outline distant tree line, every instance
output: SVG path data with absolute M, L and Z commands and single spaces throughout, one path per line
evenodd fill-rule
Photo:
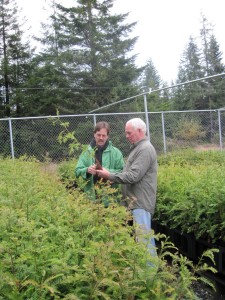
M 16 0 L 0 0 L 0 118 L 11 117 L 53 115 L 58 111 L 62 114 L 86 113 L 91 110 L 138 94 L 148 88 L 157 89 L 168 86 L 168 82 L 163 82 L 150 57 L 143 68 L 135 65 L 136 55 L 131 54 L 138 37 L 130 37 L 137 22 L 127 23 L 128 14 L 113 14 L 111 10 L 114 0 L 74 0 L 74 6 L 66 7 L 54 0 L 49 1 L 52 9 L 49 14 L 49 20 L 42 24 L 42 36 L 35 39 L 41 47 L 38 53 L 32 46 L 32 40 L 24 41 L 24 33 L 18 17 L 20 16 Z M 225 97 L 224 76 L 211 79 L 171 89 L 166 89 L 157 93 L 148 94 L 148 103 L 151 111 L 167 110 L 206 109 L 219 108 L 225 106 Z M 200 43 L 195 37 L 190 37 L 181 58 L 176 83 L 171 82 L 170 85 L 200 78 L 224 72 L 225 67 L 222 61 L 222 54 L 218 43 L 213 33 L 213 29 L 203 14 L 200 32 Z M 136 110 L 142 104 L 136 103 Z

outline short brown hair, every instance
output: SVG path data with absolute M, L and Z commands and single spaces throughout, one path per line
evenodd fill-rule
M 96 125 L 94 129 L 94 133 L 98 132 L 99 131 L 103 128 L 105 128 L 107 131 L 107 135 L 109 135 L 110 129 L 110 127 L 108 123 L 104 121 L 103 121 L 96 123 Z

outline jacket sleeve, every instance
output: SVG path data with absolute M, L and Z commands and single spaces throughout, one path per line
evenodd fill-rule
M 93 164 L 92 160 L 91 153 L 88 152 L 90 151 L 86 151 L 82 153 L 79 158 L 77 164 L 75 168 L 75 176 L 78 177 L 83 177 L 81 178 L 86 179 L 90 176 L 89 175 L 87 172 L 88 167 L 92 165 Z
M 136 153 L 135 158 L 132 159 L 132 161 L 127 161 L 128 166 L 123 172 L 117 173 L 111 173 L 108 179 L 118 183 L 130 184 L 133 184 L 138 182 L 143 178 L 147 171 L 150 167 L 152 162 L 152 155 L 151 151 L 146 151 L 146 149 L 142 149 Z

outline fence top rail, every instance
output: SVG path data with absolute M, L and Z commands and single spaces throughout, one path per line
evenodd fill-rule
M 129 97 L 125 99 L 120 100 L 106 105 L 93 110 L 88 113 L 92 113 L 108 107 L 110 106 L 124 102 L 128 100 L 131 100 L 136 98 L 140 96 L 144 96 L 148 94 L 152 94 L 153 93 L 158 92 L 185 85 L 193 83 L 200 81 L 202 81 L 213 78 L 225 75 L 225 72 L 222 73 L 213 75 L 200 78 L 179 83 L 173 84 L 175 85 L 160 87 L 162 88 L 153 89 L 149 87 L 147 93 L 146 91 L 140 94 Z
M 80 114 L 62 115 L 56 115 L 42 116 L 24 117 L 0 118 L 0 121 L 18 120 L 29 119 L 39 119 L 54 118 L 71 117 L 84 117 L 88 118 L 92 116 L 97 116 L 114 115 L 120 115 L 137 114 L 144 114 L 144 112 L 124 112 L 118 113 L 112 112 L 114 113 L 102 113 L 84 114 Z
M 143 114 L 144 116 L 145 112 L 127 112 L 115 113 L 117 112 L 109 113 L 102 113 L 84 114 L 80 114 L 62 115 L 58 115 L 52 116 L 54 115 L 46 116 L 21 117 L 9 118 L 0 118 L 0 121 L 20 120 L 37 119 L 46 119 L 68 117 L 84 117 L 89 118 L 95 116 L 101 116 L 120 115 L 138 115 Z M 166 111 L 152 112 L 148 112 L 148 114 L 157 114 L 178 113 L 190 113 L 197 112 L 195 113 L 202 112 L 210 112 L 225 111 L 225 108 L 218 108 L 220 109 L 197 110 L 193 110 L 173 111 Z

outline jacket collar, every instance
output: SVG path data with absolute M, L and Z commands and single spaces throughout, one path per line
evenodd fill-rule
M 110 146 L 111 148 L 112 143 L 109 139 L 101 149 L 103 150 L 103 151 L 109 148 Z M 90 143 L 88 147 L 90 149 L 94 149 L 94 151 L 97 147 L 96 148 L 96 143 L 94 139 L 90 142 Z
M 130 149 L 132 149 L 139 145 L 140 144 L 144 141 L 147 141 L 148 139 L 148 137 L 146 137 L 142 139 L 135 143 L 131 145 Z

